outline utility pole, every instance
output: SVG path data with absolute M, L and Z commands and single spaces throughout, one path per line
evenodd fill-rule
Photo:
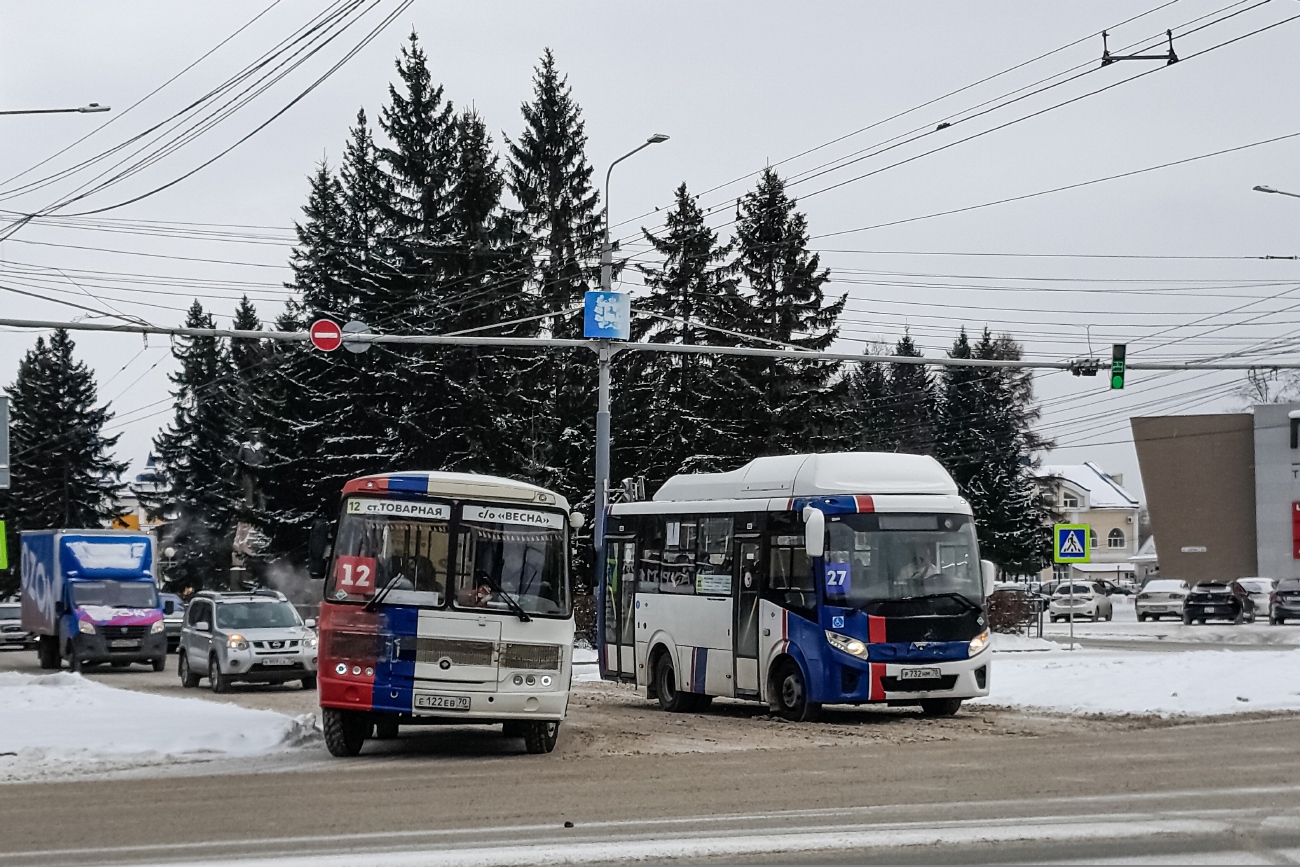
M 593 542 L 597 564 L 604 548 L 605 513 L 608 493 L 610 452 L 610 368 L 612 356 L 618 351 L 609 338 L 601 338 L 595 347 L 598 355 L 598 404 L 596 418 L 596 438 Z M 641 145 L 613 161 L 608 168 L 605 181 L 604 225 L 601 261 L 601 294 L 607 296 L 612 292 L 612 248 L 610 236 L 610 179 L 615 166 L 647 147 L 669 140 L 669 136 L 655 133 Z M 593 333 L 586 333 L 588 337 L 598 336 Z

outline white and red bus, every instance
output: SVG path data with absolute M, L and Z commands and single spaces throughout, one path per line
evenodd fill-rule
M 574 627 L 569 551 L 571 525 L 580 522 L 561 495 L 530 484 L 497 477 L 441 472 L 407 472 L 359 477 L 346 483 L 331 553 L 325 557 L 326 538 L 313 539 L 313 572 L 325 579 L 319 626 L 319 695 L 327 746 L 335 756 L 356 756 L 369 736 L 396 737 L 401 726 L 452 722 L 502 725 L 505 736 L 523 738 L 529 753 L 551 752 L 565 714 L 572 675 Z

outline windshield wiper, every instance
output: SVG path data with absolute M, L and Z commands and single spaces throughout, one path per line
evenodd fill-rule
M 505 590 L 498 581 L 483 571 L 482 576 L 493 590 L 501 595 L 514 613 L 518 616 L 521 622 L 531 622 L 531 618 L 514 597 Z
M 948 598 L 953 598 L 958 600 L 970 608 L 979 610 L 979 606 L 973 602 L 963 594 L 953 591 L 948 592 L 934 593 L 903 597 L 876 600 L 874 601 L 891 603 L 900 602 L 911 602 L 929 599 Z
M 368 612 L 374 612 L 388 594 L 396 585 L 401 577 L 400 573 L 391 578 L 376 594 L 370 601 L 366 603 L 364 610 Z

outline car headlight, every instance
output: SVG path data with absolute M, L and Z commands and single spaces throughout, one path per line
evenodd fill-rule
M 164 621 L 160 620 L 153 623 L 150 630 L 151 634 L 159 634 L 165 632 L 165 625 Z
M 96 628 L 94 624 L 88 621 L 80 620 L 78 623 L 79 632 L 90 635 L 96 634 Z
M 970 640 L 968 648 L 968 656 L 972 657 L 983 651 L 989 644 L 990 633 L 987 630 Z
M 841 651 L 862 659 L 866 659 L 868 655 L 867 645 L 860 640 L 827 630 L 825 633 L 828 641 L 833 647 Z
M 318 645 L 318 639 L 313 636 L 312 637 L 308 637 L 303 640 L 303 646 L 307 649 L 316 649 Z
M 242 635 L 237 634 L 233 634 L 228 637 L 227 642 L 228 649 L 235 650 L 247 650 L 249 646 L 247 642 Z

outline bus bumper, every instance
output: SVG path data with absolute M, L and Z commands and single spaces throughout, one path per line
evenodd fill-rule
M 991 651 L 986 650 L 972 658 L 960 660 L 911 661 L 905 663 L 883 662 L 837 665 L 838 671 L 830 672 L 821 701 L 826 704 L 883 702 L 893 705 L 907 705 L 930 699 L 966 699 L 988 696 L 991 684 Z M 921 677 L 908 676 L 914 674 L 925 674 Z

